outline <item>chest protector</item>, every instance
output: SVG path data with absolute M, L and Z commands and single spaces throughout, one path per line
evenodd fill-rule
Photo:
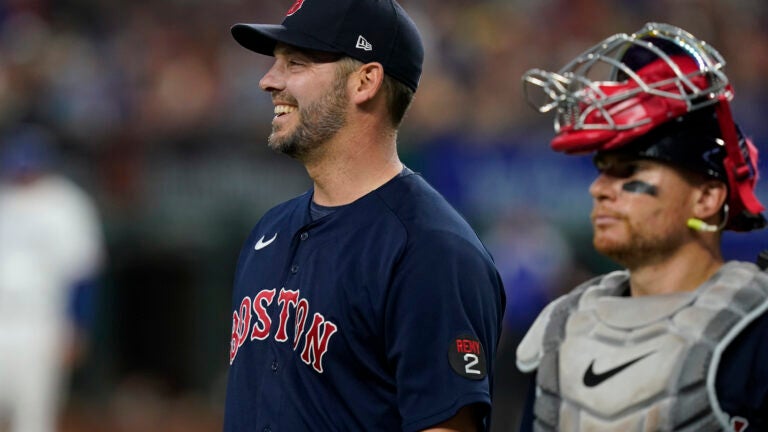
M 627 297 L 629 274 L 625 271 L 617 271 L 588 281 L 546 307 L 517 349 L 517 365 L 524 373 L 538 369 L 534 431 L 713 431 L 730 430 L 728 415 L 721 410 L 715 391 L 715 379 L 721 356 L 731 341 L 750 323 L 768 309 L 768 275 L 751 263 L 729 262 L 694 292 L 638 297 Z

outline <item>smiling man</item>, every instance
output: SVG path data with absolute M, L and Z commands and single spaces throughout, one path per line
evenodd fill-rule
M 470 226 L 425 180 L 402 164 L 397 153 L 397 131 L 418 86 L 423 58 L 423 45 L 414 23 L 394 0 L 298 0 L 291 6 L 282 24 L 235 24 L 231 33 L 242 46 L 275 59 L 258 84 L 273 99 L 274 113 L 268 146 L 303 163 L 314 185 L 309 191 L 268 211 L 256 225 L 241 251 L 234 282 L 229 372 L 224 423 L 224 431 L 481 431 L 489 428 L 494 362 L 504 308 L 504 291 L 492 259 Z
M 598 175 L 588 190 L 593 200 L 592 220 L 594 249 L 626 268 L 590 280 L 546 306 L 517 349 L 517 365 L 523 372 L 536 372 L 523 430 L 550 431 L 747 431 L 768 429 L 768 276 L 753 263 L 723 260 L 720 244 L 722 230 L 748 231 L 765 227 L 763 207 L 753 192 L 757 177 L 757 150 L 732 121 L 729 103 L 734 93 L 723 71 L 726 62 L 713 47 L 672 25 L 650 23 L 636 33 L 614 35 L 577 57 L 557 73 L 531 69 L 523 78 L 529 89 L 544 89 L 546 103 L 536 106 L 541 112 L 556 111 L 556 135 L 551 144 L 555 150 L 571 154 L 593 153 Z

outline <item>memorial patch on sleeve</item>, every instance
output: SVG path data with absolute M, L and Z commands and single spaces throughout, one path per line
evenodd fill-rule
M 475 380 L 480 380 L 486 377 L 487 373 L 486 357 L 481 343 L 474 336 L 462 335 L 451 341 L 448 348 L 448 359 L 453 370 L 458 374 L 463 377 Z

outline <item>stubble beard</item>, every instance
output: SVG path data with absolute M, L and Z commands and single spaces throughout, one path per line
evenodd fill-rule
M 332 138 L 346 123 L 346 110 L 348 99 L 346 92 L 346 80 L 342 76 L 337 76 L 330 90 L 318 100 L 305 106 L 301 106 L 297 112 L 298 118 L 298 123 L 292 133 L 282 137 L 278 135 L 281 127 L 273 124 L 272 132 L 268 139 L 268 145 L 272 149 L 299 160 L 306 160 L 318 152 L 324 143 Z
M 681 242 L 680 236 L 673 233 L 638 229 L 625 220 L 626 237 L 615 238 L 603 236 L 596 232 L 593 237 L 593 245 L 598 252 L 628 269 L 632 269 L 662 261 L 678 248 Z

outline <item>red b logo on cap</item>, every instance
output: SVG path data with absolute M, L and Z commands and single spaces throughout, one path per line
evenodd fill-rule
M 290 16 L 297 12 L 302 6 L 304 2 L 304 0 L 296 0 L 294 4 L 290 7 L 286 14 L 286 16 Z

